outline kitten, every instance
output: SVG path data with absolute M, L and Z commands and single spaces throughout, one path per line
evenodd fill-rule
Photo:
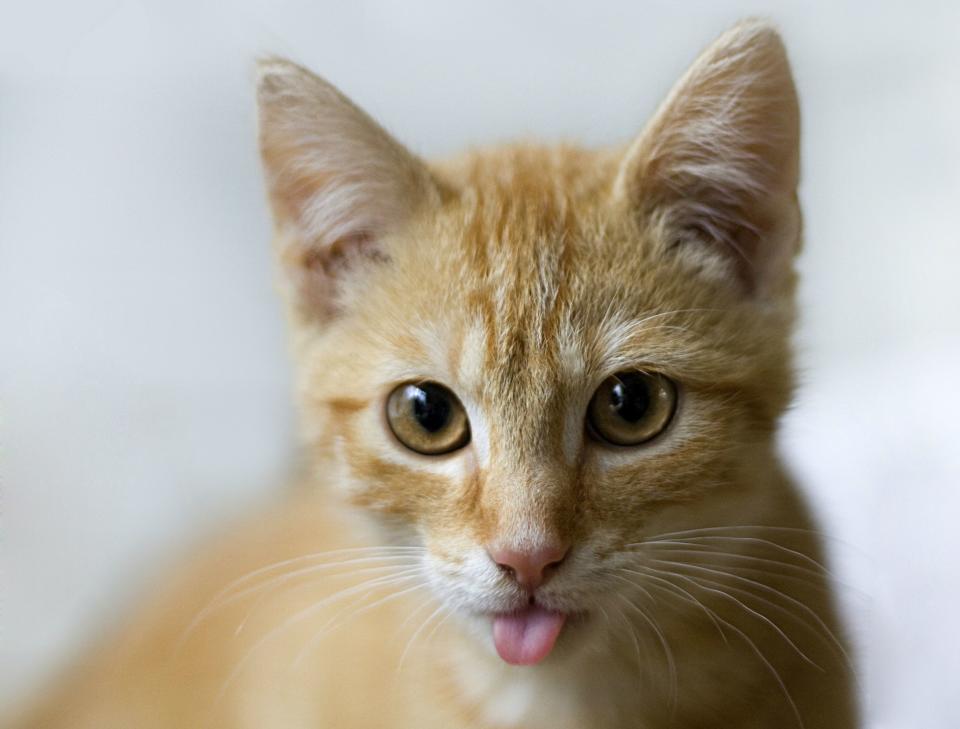
M 263 61 L 259 76 L 260 141 L 296 355 L 309 473 L 295 496 L 232 530 L 190 566 L 162 580 L 161 594 L 76 671 L 22 727 L 384 727 L 848 729 L 857 725 L 850 673 L 814 522 L 775 455 L 774 432 L 793 390 L 789 341 L 794 312 L 793 258 L 800 245 L 797 100 L 784 48 L 770 26 L 750 20 L 725 33 L 698 58 L 633 143 L 619 150 L 513 145 L 429 165 L 416 158 L 331 85 L 286 60 Z

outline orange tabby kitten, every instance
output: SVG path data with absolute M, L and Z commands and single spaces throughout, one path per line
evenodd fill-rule
M 160 582 L 161 594 L 61 684 L 21 727 L 427 728 L 848 729 L 856 725 L 849 668 L 812 519 L 775 455 L 774 433 L 792 392 L 789 340 L 794 313 L 792 258 L 799 247 L 797 98 L 778 34 L 761 22 L 745 22 L 726 33 L 695 62 L 632 145 L 610 151 L 512 145 L 429 165 L 415 157 L 328 83 L 288 61 L 265 61 L 259 75 L 260 142 L 289 304 L 310 469 L 301 489 L 285 503 L 235 529 L 194 563 Z

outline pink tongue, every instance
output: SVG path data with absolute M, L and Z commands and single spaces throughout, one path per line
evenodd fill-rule
M 495 616 L 493 624 L 493 637 L 497 652 L 505 662 L 516 665 L 532 665 L 540 662 L 549 655 L 565 623 L 566 615 L 560 613 L 550 612 L 538 607 L 532 607 L 516 613 Z

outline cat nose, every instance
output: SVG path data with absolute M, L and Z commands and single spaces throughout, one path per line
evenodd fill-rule
M 493 561 L 504 570 L 509 572 L 520 585 L 531 592 L 544 583 L 551 571 L 559 565 L 565 558 L 569 547 L 557 544 L 537 546 L 531 549 L 517 549 L 506 547 L 489 547 L 487 551 Z

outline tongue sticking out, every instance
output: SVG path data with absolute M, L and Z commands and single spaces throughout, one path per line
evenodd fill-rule
M 530 607 L 518 612 L 495 616 L 493 624 L 493 638 L 497 652 L 505 662 L 516 665 L 532 665 L 540 662 L 549 655 L 565 623 L 566 615 L 548 611 L 538 607 Z

